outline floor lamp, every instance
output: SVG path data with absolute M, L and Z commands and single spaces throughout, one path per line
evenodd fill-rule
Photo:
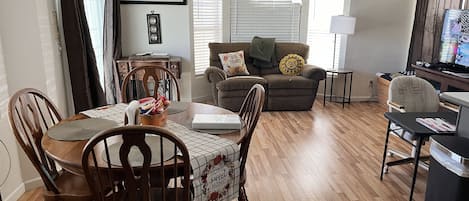
M 332 68 L 335 69 L 336 48 L 337 36 L 337 34 L 351 35 L 354 34 L 355 28 L 356 19 L 355 17 L 345 16 L 332 16 L 331 18 L 330 29 L 330 33 L 334 33 L 334 48 L 333 63 Z

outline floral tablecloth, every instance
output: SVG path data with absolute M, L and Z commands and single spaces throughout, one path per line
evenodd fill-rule
M 238 198 L 240 172 L 239 165 L 239 148 L 237 144 L 230 140 L 225 139 L 205 133 L 195 131 L 188 128 L 175 122 L 168 120 L 167 124 L 165 128 L 171 131 L 184 142 L 189 151 L 189 155 L 193 172 L 192 179 L 192 183 L 194 187 L 193 197 L 195 201 L 228 201 Z M 123 126 L 125 109 L 127 105 L 122 103 L 109 107 L 85 111 L 81 113 L 89 117 L 107 119 L 115 121 Z

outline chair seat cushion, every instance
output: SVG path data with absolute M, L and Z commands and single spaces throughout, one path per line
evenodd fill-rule
M 314 82 L 313 80 L 306 78 L 302 76 L 287 76 L 280 74 L 269 74 L 262 77 L 268 82 L 268 88 L 271 89 L 309 89 L 313 88 Z
M 234 76 L 236 77 L 231 77 L 223 81 L 218 82 L 216 85 L 217 89 L 221 91 L 244 90 L 250 90 L 253 85 L 256 84 L 260 84 L 265 86 L 267 82 L 264 78 L 256 76 Z

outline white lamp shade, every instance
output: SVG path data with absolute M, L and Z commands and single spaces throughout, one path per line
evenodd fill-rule
M 355 17 L 345 16 L 332 16 L 331 18 L 330 29 L 330 33 L 341 34 L 350 34 L 348 35 L 354 34 L 355 28 L 356 19 Z

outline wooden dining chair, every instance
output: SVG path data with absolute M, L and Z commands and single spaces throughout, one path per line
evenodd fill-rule
M 186 201 L 190 200 L 190 161 L 188 151 L 183 142 L 169 131 L 162 128 L 150 126 L 125 126 L 104 131 L 89 140 L 84 149 L 82 157 L 82 166 L 88 182 L 95 196 L 95 200 L 121 200 L 144 201 L 152 200 L 173 201 Z
M 41 141 L 43 136 L 48 129 L 62 120 L 62 118 L 56 107 L 48 97 L 40 91 L 32 88 L 26 88 L 17 92 L 10 98 L 8 111 L 9 113 L 9 121 L 14 134 L 18 142 L 38 172 L 45 186 L 45 189 L 43 194 L 46 201 L 53 200 L 91 200 L 92 195 L 89 189 L 85 177 L 74 175 L 64 170 L 58 170 L 53 160 L 46 155 L 41 145 Z
M 265 95 L 265 91 L 262 85 L 256 83 L 250 90 L 244 100 L 240 110 L 239 115 L 245 124 L 245 128 L 246 132 L 243 136 L 239 142 L 240 148 L 240 173 L 241 171 L 240 180 L 239 201 L 247 201 L 247 195 L 244 186 L 246 182 L 246 175 L 245 168 L 251 139 L 258 121 L 263 108 Z
M 125 77 L 122 84 L 122 102 L 127 103 L 133 100 L 151 96 L 156 98 L 160 94 L 165 94 L 167 98 L 173 101 L 180 101 L 180 91 L 179 84 L 175 75 L 163 66 L 139 66 L 130 71 Z

